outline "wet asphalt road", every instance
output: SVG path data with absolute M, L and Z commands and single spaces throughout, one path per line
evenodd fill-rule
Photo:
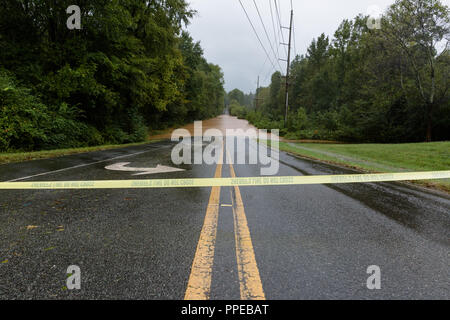
M 239 187 L 263 289 L 266 299 L 450 299 L 450 197 L 401 184 L 384 183 L 369 184 Z M 183 299 L 185 294 L 212 188 L 183 188 L 176 189 L 70 190 L 0 190 L 0 299 Z M 153 167 L 159 164 L 173 166 L 170 157 L 173 143 L 165 141 L 146 145 L 0 166 L 0 181 L 8 181 L 29 177 L 20 181 L 108 180 L 162 178 L 212 178 L 217 165 L 180 165 L 187 171 L 133 177 L 130 172 L 110 171 L 103 167 L 119 162 L 129 162 L 132 167 Z M 211 281 L 210 299 L 240 299 L 240 281 L 238 273 L 232 203 L 233 191 L 231 187 L 222 187 Z M 281 153 L 279 176 L 349 173 L 348 170 L 318 163 Z M 66 268 L 77 264 L 81 268 L 82 290 L 66 290 Z M 367 268 L 370 264 L 381 267 L 381 290 L 370 290 L 366 288 Z M 260 176 L 260 165 L 233 165 L 237 177 Z M 223 165 L 222 176 L 229 177 L 231 173 L 228 165 Z

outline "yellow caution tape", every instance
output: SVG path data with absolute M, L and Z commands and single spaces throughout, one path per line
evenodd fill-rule
M 0 182 L 0 190 L 11 189 L 31 189 L 110 189 L 133 188 L 170 188 L 228 186 L 266 186 L 289 185 L 330 184 L 379 182 L 442 179 L 450 178 L 450 171 L 430 171 L 426 172 L 415 172 L 393 173 L 369 174 L 329 175 L 303 176 L 278 176 L 256 177 L 216 178 L 166 179 L 132 180 L 106 180 L 84 181 L 46 181 L 24 182 Z

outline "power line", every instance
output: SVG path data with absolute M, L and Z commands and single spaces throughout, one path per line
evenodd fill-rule
M 263 81 L 264 83 L 267 82 L 268 78 L 272 75 L 273 75 L 274 71 L 276 71 L 274 72 L 279 71 L 274 69 L 269 67 L 269 68 L 267 72 L 266 74 L 265 72 L 265 77 L 262 79 L 264 79 Z M 260 72 L 259 74 L 263 74 L 261 73 L 263 72 L 265 68 L 263 67 Z M 267 62 L 267 57 L 266 60 Z
M 292 29 L 293 35 L 294 51 L 294 55 L 296 58 L 297 54 L 296 44 L 295 29 L 295 22 L 293 19 Z M 293 9 L 293 2 L 294 1 L 290 0 L 291 10 L 291 12 L 295 11 Z
M 261 74 L 264 70 L 265 67 L 268 60 L 268 58 L 266 57 L 262 67 L 259 72 L 258 74 Z
M 259 17 L 264 30 L 266 36 L 272 51 L 275 57 L 275 59 L 277 59 L 278 66 L 280 67 L 280 71 L 282 69 L 281 64 L 280 66 L 279 60 L 272 45 L 272 41 L 271 41 L 266 28 L 264 22 L 262 18 L 259 10 L 255 0 L 253 0 L 253 2 L 257 11 Z
M 295 21 L 293 21 L 293 34 L 294 50 L 294 56 L 297 57 L 296 41 L 295 28 Z
M 278 23 L 280 28 L 279 29 L 283 43 L 285 43 L 284 36 L 281 23 L 280 13 L 278 7 L 280 5 L 277 5 L 277 0 L 274 0 L 276 12 L 277 13 Z M 287 52 L 285 46 L 284 49 L 287 56 Z
M 276 69 L 276 68 L 274 64 L 270 58 L 268 53 L 261 40 L 246 10 L 241 1 L 242 0 L 239 0 L 241 6 L 244 11 L 245 14 L 256 36 L 267 57 L 271 64 L 274 69 L 275 71 Z
M 273 15 L 272 4 L 271 0 L 268 0 L 270 9 L 272 25 L 274 36 L 277 46 L 276 45 L 277 50 L 277 54 L 278 60 L 280 56 L 279 52 L 279 48 L 280 44 L 279 37 L 277 37 L 277 33 L 276 31 L 274 19 Z M 279 32 L 278 33 L 279 35 Z
M 264 82 L 266 82 L 267 81 L 269 77 L 273 75 L 272 70 L 269 70 L 268 74 L 267 72 L 265 79 L 264 77 Z
M 281 4 L 279 0 L 274 0 L 277 2 L 275 3 L 279 5 L 277 6 L 278 10 L 278 12 L 280 24 L 281 27 L 282 16 L 282 13 Z

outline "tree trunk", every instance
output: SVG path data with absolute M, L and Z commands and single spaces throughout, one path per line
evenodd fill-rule
M 427 110 L 426 121 L 427 125 L 426 134 L 426 142 L 431 142 L 432 140 L 432 117 L 433 105 L 434 104 L 431 103 L 427 104 Z
M 432 140 L 432 114 L 434 101 L 435 89 L 435 75 L 434 64 L 431 46 L 430 48 L 429 55 L 430 63 L 430 69 L 431 85 L 431 89 L 429 101 L 427 104 L 427 127 L 426 142 L 431 142 Z

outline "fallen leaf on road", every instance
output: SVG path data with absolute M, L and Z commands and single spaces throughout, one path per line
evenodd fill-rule
M 29 225 L 25 228 L 27 228 L 27 230 L 31 230 L 39 227 L 34 225 L 33 225 Z
M 9 260 L 7 259 L 3 261 L 0 263 L 4 264 L 9 262 Z

